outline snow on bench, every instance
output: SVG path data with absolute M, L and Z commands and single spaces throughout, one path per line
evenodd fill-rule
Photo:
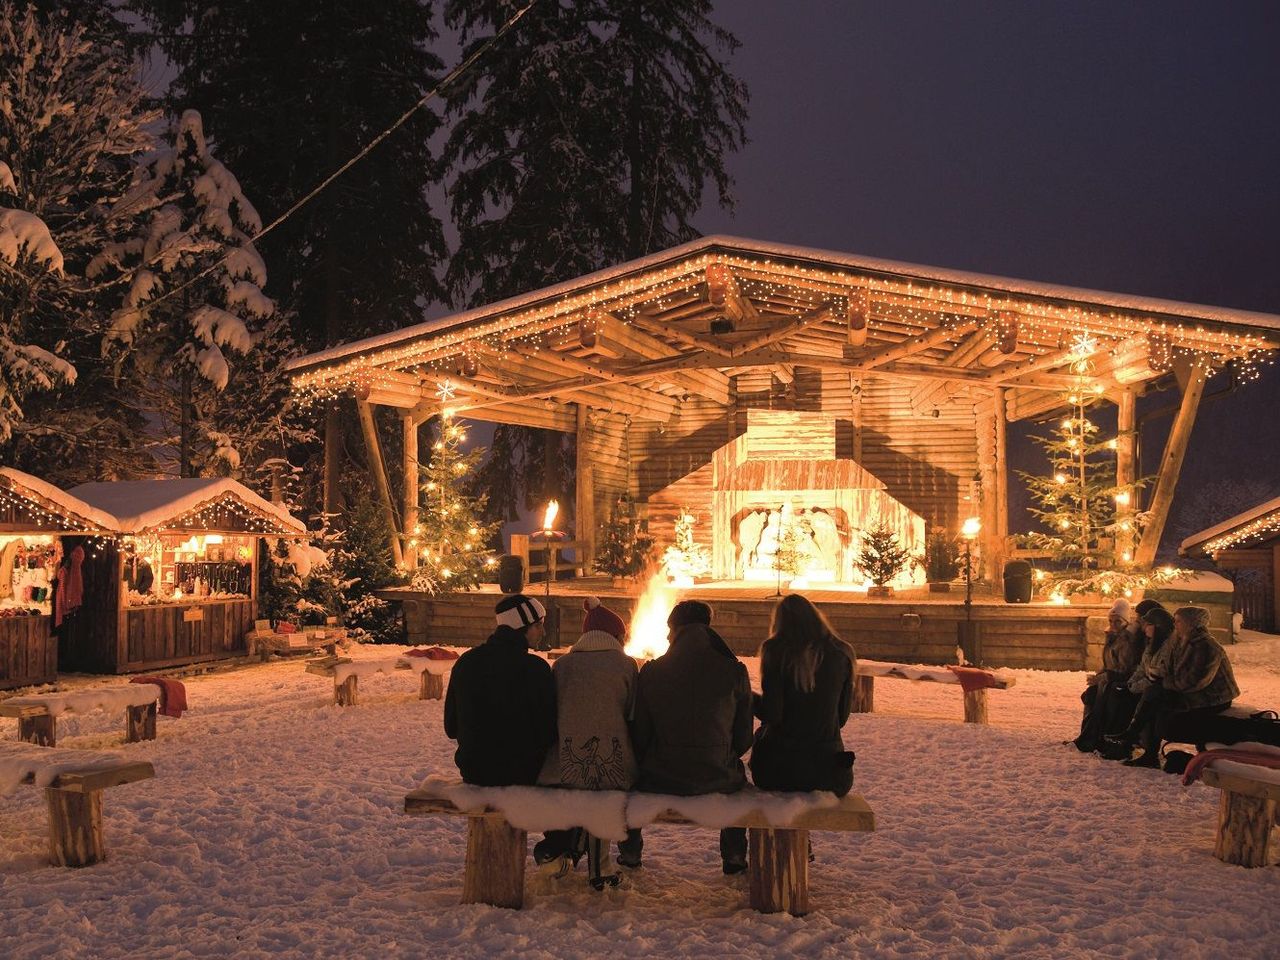
M 748 788 L 736 793 L 687 797 L 619 791 L 583 791 L 528 786 L 479 787 L 433 776 L 405 797 L 404 813 L 417 816 L 467 816 L 468 838 L 462 902 L 522 908 L 528 832 L 581 827 L 602 840 L 625 839 L 627 829 L 658 823 L 710 828 L 741 827 L 749 830 L 750 905 L 760 912 L 787 912 L 799 916 L 808 912 L 808 831 L 813 830 L 849 832 L 874 831 L 874 813 L 863 798 L 854 794 L 839 798 L 830 793 L 774 793 Z
M 305 669 L 307 673 L 332 678 L 334 683 L 334 704 L 341 706 L 356 705 L 358 677 L 385 673 L 390 674 L 397 670 L 412 671 L 419 679 L 419 700 L 442 699 L 444 694 L 444 677 L 451 669 L 457 658 L 456 654 L 448 657 L 398 655 L 393 657 L 355 660 L 350 658 L 333 656 L 307 662 Z
M 1228 864 L 1249 867 L 1267 866 L 1268 848 L 1272 826 L 1280 817 L 1280 769 L 1264 765 L 1267 761 L 1280 764 L 1280 748 L 1260 743 L 1238 743 L 1228 746 L 1210 744 L 1207 750 L 1196 755 L 1188 766 L 1183 782 L 1187 785 L 1200 776 L 1207 786 L 1221 790 L 1217 831 L 1214 855 Z
M 874 683 L 876 678 L 884 678 L 960 685 L 963 691 L 964 715 L 965 722 L 986 724 L 988 720 L 987 689 L 1007 689 L 1017 682 L 1012 674 L 971 667 L 959 667 L 916 665 L 859 659 L 857 663 L 853 709 L 857 713 L 874 713 Z
M 49 850 L 51 863 L 58 866 L 88 866 L 106 858 L 102 817 L 102 791 L 111 787 L 155 777 L 152 763 L 127 760 L 116 754 L 31 746 L 26 744 L 0 743 L 0 795 L 11 793 L 21 784 L 31 784 L 44 789 L 49 813 Z
M 17 718 L 19 722 L 19 739 L 39 746 L 56 747 L 56 719 L 64 713 L 86 713 L 95 710 L 113 711 L 123 709 L 125 713 L 125 743 L 155 738 L 157 704 L 161 694 L 159 687 L 148 683 L 100 687 L 82 690 L 13 697 L 0 702 L 0 716 Z

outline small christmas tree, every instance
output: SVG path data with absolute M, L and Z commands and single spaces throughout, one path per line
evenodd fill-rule
M 602 541 L 598 548 L 595 564 L 599 570 L 613 577 L 637 577 L 648 563 L 654 540 L 640 530 L 640 521 L 635 516 L 634 504 L 630 497 L 623 495 L 611 506 L 608 520 L 604 528 Z
M 438 432 L 429 463 L 423 467 L 423 503 L 419 523 L 410 544 L 419 546 L 419 568 L 413 580 L 414 588 L 431 593 L 472 589 L 480 583 L 484 575 L 494 567 L 495 561 L 486 546 L 498 525 L 483 518 L 487 497 L 471 494 L 469 480 L 483 456 L 483 447 L 463 448 L 467 432 L 446 407 L 438 420 Z
M 387 549 L 389 541 L 385 516 L 375 500 L 366 496 L 354 498 L 355 506 L 347 513 L 343 540 L 341 576 L 345 584 L 345 607 L 343 622 L 353 640 L 376 643 L 403 643 L 401 605 L 388 602 L 375 595 L 375 591 L 404 584 L 409 578 L 395 567 Z
M 857 566 L 878 588 L 887 585 L 913 562 L 913 558 L 909 551 L 901 545 L 898 535 L 889 529 L 885 523 L 881 522 L 865 532 L 857 560 Z
M 959 550 L 954 540 L 949 537 L 943 527 L 934 527 L 926 540 L 924 555 L 914 560 L 925 569 L 926 579 L 929 583 L 947 583 L 955 579 L 960 572 Z
M 711 569 L 710 555 L 706 549 L 695 542 L 693 532 L 696 522 L 696 517 L 692 511 L 682 508 L 675 522 L 674 543 L 665 549 L 662 560 L 663 569 L 677 585 L 692 585 L 694 578 L 708 574 Z
M 779 514 L 779 525 L 776 550 L 773 557 L 772 567 L 780 579 L 798 577 L 804 570 L 810 555 L 803 547 L 809 539 L 804 521 L 797 517 L 789 504 L 784 504 Z

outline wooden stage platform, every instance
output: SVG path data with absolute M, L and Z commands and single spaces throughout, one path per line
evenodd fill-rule
M 965 619 L 963 593 L 934 594 L 922 589 L 902 592 L 889 599 L 869 599 L 859 591 L 814 588 L 801 591 L 822 609 L 836 629 L 853 643 L 859 655 L 874 659 L 940 664 L 956 662 L 956 648 Z M 989 666 L 1065 670 L 1098 669 L 1108 605 L 1009 604 L 991 595 L 975 595 L 972 610 L 973 638 L 969 660 Z M 403 603 L 409 643 L 471 646 L 483 642 L 493 628 L 493 607 L 501 595 L 494 585 L 477 591 L 433 597 L 407 589 L 388 589 L 378 595 Z M 754 655 L 766 636 L 775 600 L 772 584 L 737 582 L 700 585 L 680 591 L 680 596 L 704 600 L 714 608 L 714 626 L 738 655 Z M 583 597 L 594 595 L 629 619 L 639 590 L 613 588 L 607 579 L 591 577 L 554 583 L 550 598 L 559 611 L 562 623 L 558 644 L 570 644 L 579 636 Z M 545 583 L 532 583 L 524 591 L 545 600 Z

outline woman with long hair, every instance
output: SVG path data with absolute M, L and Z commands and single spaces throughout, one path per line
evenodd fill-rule
M 755 786 L 768 790 L 795 791 L 826 790 L 842 796 L 852 790 L 854 754 L 845 749 L 840 733 L 851 712 L 856 661 L 854 647 L 837 635 L 820 611 L 802 595 L 792 594 L 783 597 L 775 608 L 770 635 L 760 650 L 762 693 L 755 708 L 762 723 L 756 733 L 750 763 Z

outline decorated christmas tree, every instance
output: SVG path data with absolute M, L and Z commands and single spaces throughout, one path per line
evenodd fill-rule
M 602 540 L 598 547 L 595 564 L 599 570 L 613 577 L 636 577 L 642 572 L 649 559 L 654 539 L 641 531 L 633 502 L 627 495 L 617 499 L 611 507 L 609 517 L 604 527 Z
M 804 548 L 805 542 L 809 541 L 804 522 L 797 517 L 789 504 L 784 504 L 779 514 L 779 525 L 777 539 L 777 548 L 774 554 L 772 567 L 781 580 L 796 577 L 802 574 L 808 561 L 808 553 Z
M 898 535 L 882 522 L 865 532 L 856 562 L 859 569 L 879 588 L 887 585 L 913 562 L 912 554 L 901 544 Z
M 430 460 L 423 468 L 421 519 L 410 542 L 418 548 L 420 565 L 413 581 L 414 588 L 432 593 L 471 589 L 478 585 L 497 563 L 486 547 L 498 524 L 484 520 L 485 496 L 472 494 L 470 480 L 485 452 L 481 447 L 464 448 L 467 432 L 446 407 L 438 419 L 437 438 L 432 446 Z
M 674 533 L 674 543 L 665 549 L 662 560 L 663 569 L 676 585 L 692 585 L 694 578 L 708 574 L 712 568 L 709 552 L 695 542 L 693 533 L 697 518 L 691 510 L 682 509 L 675 522 Z

